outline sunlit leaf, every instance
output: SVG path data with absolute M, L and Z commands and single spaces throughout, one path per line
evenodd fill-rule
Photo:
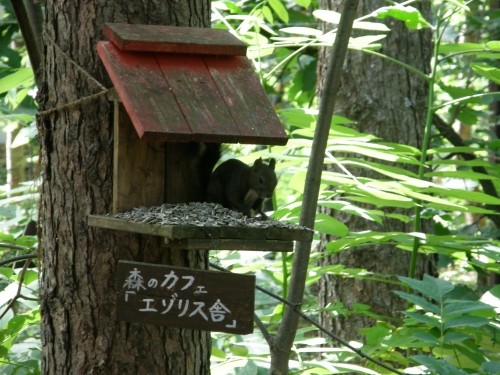
M 430 24 L 427 22 L 418 9 L 408 6 L 395 5 L 395 6 L 384 7 L 379 9 L 375 12 L 375 16 L 378 18 L 384 19 L 388 17 L 391 17 L 404 22 L 406 26 L 410 29 L 420 29 L 430 27 Z
M 273 10 L 281 21 L 285 22 L 283 23 L 288 23 L 289 21 L 289 17 L 288 12 L 286 8 L 283 3 L 279 0 L 268 0 L 268 3 Z
M 329 10 L 315 10 L 313 13 L 314 17 L 326 22 L 334 24 L 339 24 L 341 14 L 337 12 Z M 372 22 L 358 21 L 354 21 L 353 28 L 357 29 L 361 29 L 375 31 L 382 31 L 387 32 L 391 30 L 388 27 L 382 23 Z
M 500 84 L 500 69 L 497 68 L 489 65 L 483 64 L 471 64 L 471 67 L 475 73 L 484 77 L 491 81 L 496 82 L 494 83 Z
M 16 87 L 25 86 L 30 86 L 34 84 L 34 79 L 33 70 L 30 68 L 18 68 L 15 72 L 0 78 L 0 94 L 8 91 Z
M 485 204 L 490 204 L 495 205 L 500 204 L 500 198 L 495 197 L 481 192 L 457 189 L 449 189 L 437 187 L 432 187 L 425 190 L 430 193 L 435 193 L 444 196 L 463 199 L 463 200 Z
M 498 177 L 486 174 L 470 171 L 464 171 L 460 170 L 458 171 L 438 171 L 425 173 L 424 177 L 437 177 L 458 178 L 462 179 L 481 180 L 500 180 Z
M 377 22 L 376 22 L 355 21 L 353 24 L 353 28 L 356 29 L 360 29 L 374 31 L 379 31 L 386 32 L 390 31 L 390 30 L 385 24 Z
M 264 6 L 261 8 L 262 12 L 262 13 L 267 22 L 272 23 L 274 23 L 274 19 L 273 14 L 271 10 L 268 6 Z
M 318 37 L 323 34 L 323 32 L 317 29 L 310 28 L 306 27 L 286 27 L 279 30 L 282 32 L 293 34 L 297 34 L 301 35 L 312 36 Z
M 500 51 L 500 41 L 496 40 L 494 41 L 490 41 L 486 43 L 486 45 L 489 49 L 497 51 Z
M 350 39 L 349 43 L 349 47 L 352 48 L 360 49 L 372 47 L 377 47 L 377 48 L 381 46 L 380 44 L 375 45 L 374 42 L 375 43 L 387 37 L 386 36 L 385 34 L 383 35 L 369 35 L 353 38 Z
M 317 214 L 315 224 L 315 230 L 319 231 L 319 232 L 340 237 L 345 236 L 349 231 L 348 227 L 337 219 L 329 215 L 323 214 L 319 213 L 321 214 Z
M 338 12 L 333 11 L 329 10 L 323 10 L 319 9 L 321 10 L 314 10 L 313 12 L 313 16 L 323 21 L 334 24 L 338 24 L 340 20 L 341 14 Z
M 483 45 L 478 43 L 443 43 L 439 45 L 438 53 L 439 52 L 441 54 L 460 53 L 471 51 L 483 51 L 484 49 Z
M 323 207 L 327 207 L 335 210 L 351 214 L 362 217 L 368 220 L 377 222 L 381 224 L 383 220 L 380 215 L 376 214 L 371 210 L 367 210 L 360 207 L 356 206 L 349 202 L 339 201 L 319 201 L 317 204 Z
M 296 4 L 305 8 L 307 8 L 311 5 L 311 1 L 313 0 L 295 0 L 295 2 Z

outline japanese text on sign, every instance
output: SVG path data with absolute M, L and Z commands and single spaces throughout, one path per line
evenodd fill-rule
M 238 333 L 249 333 L 253 331 L 253 310 L 255 277 L 251 276 L 200 270 L 143 263 L 119 261 L 117 286 L 120 291 L 117 314 L 119 319 L 134 322 L 160 324 L 189 328 Z

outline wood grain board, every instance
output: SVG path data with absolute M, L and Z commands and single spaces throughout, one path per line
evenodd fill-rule
M 262 241 L 260 250 L 264 247 L 266 241 L 310 241 L 314 232 L 300 228 L 285 228 L 279 227 L 259 228 L 240 226 L 219 226 L 215 227 L 205 226 L 183 225 L 160 225 L 134 222 L 121 219 L 110 216 L 98 215 L 89 215 L 88 220 L 88 225 L 95 227 L 132 232 L 143 234 L 161 236 L 165 237 L 169 240 L 190 240 L 188 239 L 205 240 L 204 244 L 209 245 L 211 240 L 216 240 L 212 244 L 216 245 L 218 240 L 237 240 L 235 244 L 246 240 L 250 241 L 250 246 L 257 243 L 257 240 Z M 272 242 L 269 246 L 276 247 Z M 288 245 L 282 244 L 288 249 Z
M 246 334 L 253 332 L 254 293 L 255 289 L 255 276 L 212 271 L 199 270 L 156 264 L 126 261 L 121 260 L 118 264 L 116 280 L 117 306 L 116 311 L 117 319 L 135 323 L 147 324 L 233 333 Z
M 125 51 L 108 41 L 98 42 L 97 50 L 124 106 L 140 138 L 148 141 L 167 142 L 188 142 L 193 141 L 206 142 L 284 145 L 287 141 L 286 133 L 248 60 L 240 56 L 214 56 L 199 54 L 159 53 L 130 51 Z
M 217 55 L 233 55 L 246 56 L 246 45 L 226 30 L 205 28 L 183 27 L 176 26 L 156 25 L 125 24 L 121 23 L 109 23 L 104 26 L 103 32 L 107 39 L 111 41 L 122 50 L 128 51 L 159 52 L 187 53 Z

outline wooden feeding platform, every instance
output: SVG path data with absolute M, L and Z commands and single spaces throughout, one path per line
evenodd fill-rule
M 310 229 L 293 224 L 270 219 L 250 218 L 242 214 L 212 203 L 190 203 L 188 204 L 167 204 L 151 207 L 139 207 L 125 212 L 112 215 L 90 215 L 87 222 L 90 226 L 165 237 L 167 247 L 183 249 L 251 250 L 272 251 L 280 251 L 284 252 L 293 250 L 293 240 L 308 241 L 312 239 L 313 233 Z

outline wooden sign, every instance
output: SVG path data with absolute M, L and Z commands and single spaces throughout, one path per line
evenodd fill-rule
M 118 293 L 117 313 L 117 319 L 130 322 L 231 333 L 246 334 L 253 332 L 254 295 L 255 276 L 200 270 L 163 265 L 125 261 L 119 261 L 118 267 L 116 288 Z

